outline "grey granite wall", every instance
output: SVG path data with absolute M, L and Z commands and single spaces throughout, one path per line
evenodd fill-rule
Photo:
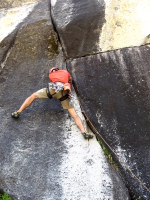
M 3 32 L 1 32 L 0 53 L 1 70 L 0 75 L 0 138 L 0 188 L 12 196 L 14 200 L 43 200 L 90 199 L 107 199 L 116 200 L 129 199 L 128 191 L 119 175 L 110 165 L 104 155 L 95 137 L 90 141 L 86 141 L 67 112 L 62 109 L 59 101 L 51 100 L 47 99 L 43 100 L 37 100 L 26 110 L 22 114 L 20 118 L 16 121 L 11 118 L 11 113 L 16 110 L 27 97 L 35 91 L 43 87 L 47 87 L 48 79 L 48 72 L 50 67 L 55 66 L 65 69 L 66 65 L 65 59 L 51 20 L 50 9 L 50 4 L 48 1 L 34 2 L 24 5 L 27 1 L 22 4 L 16 5 L 21 7 L 5 9 L 0 10 L 2 22 L 1 25 Z M 79 102 L 74 91 L 73 92 L 75 108 L 86 126 L 85 121 L 80 109 Z M 9 28 L 6 26 L 5 19 L 8 24 Z M 11 2 L 13 5 L 18 2 Z

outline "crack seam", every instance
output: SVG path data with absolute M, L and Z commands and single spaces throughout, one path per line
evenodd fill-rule
M 64 48 L 63 48 L 61 40 L 58 32 L 55 25 L 52 15 L 51 6 L 51 1 L 50 4 L 50 15 L 52 22 L 53 27 L 55 32 L 56 32 L 58 38 L 58 42 L 59 41 L 62 48 L 63 53 L 65 58 L 65 61 L 71 60 L 79 58 L 86 57 L 92 55 L 90 56 L 106 53 L 120 50 L 125 49 L 137 48 L 143 46 L 148 46 L 150 43 L 139 46 L 126 47 L 113 50 L 110 50 L 102 52 L 98 52 L 90 54 L 88 54 L 81 56 L 70 58 L 68 58 L 64 55 L 66 55 L 65 52 Z M 119 163 L 125 164 L 123 165 L 127 167 L 126 168 L 133 176 L 139 183 L 141 185 L 150 193 L 150 189 L 139 179 L 125 163 L 123 163 L 117 155 L 116 153 L 109 145 L 104 139 L 102 136 L 97 130 L 92 123 L 88 118 L 86 114 L 84 113 L 86 112 L 82 112 L 87 122 L 88 125 L 89 123 L 89 127 L 93 128 L 92 129 L 92 132 L 100 136 L 100 137 L 103 141 L 110 149 L 118 159 L 121 162 Z M 76 94 L 78 94 L 78 93 L 75 88 Z M 80 103 L 79 103 L 81 108 L 82 110 L 82 107 Z M 67 67 L 67 62 L 66 64 L 66 69 Z
M 57 30 L 54 20 L 52 14 L 52 7 L 51 3 L 52 5 L 51 1 L 53 0 L 50 0 L 50 16 L 53 28 L 55 33 L 56 33 L 58 41 L 60 44 L 64 57 L 64 61 L 68 60 L 67 59 L 66 55 L 65 50 L 63 47 L 61 39 L 58 31 Z
M 117 51 L 125 49 L 129 49 L 141 47 L 145 46 L 149 46 L 150 44 L 150 43 L 148 43 L 143 45 L 137 46 L 127 47 L 115 49 L 114 50 L 110 50 L 102 52 L 98 51 L 100 52 L 86 54 L 82 56 L 72 57 L 73 58 L 69 57 L 71 58 L 66 58 L 66 60 L 72 60 L 86 57 L 91 56 L 93 56 L 106 53 Z

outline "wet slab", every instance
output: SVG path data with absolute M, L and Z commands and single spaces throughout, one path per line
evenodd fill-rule
M 93 53 L 99 51 L 99 38 L 105 19 L 105 4 L 104 0 L 85 0 L 79 1 L 81 0 L 69 0 L 65 1 L 57 0 L 52 0 L 51 3 L 52 18 L 61 41 L 66 57 L 75 57 Z
M 149 0 L 131 0 L 133 1 L 128 0 L 124 1 L 116 0 L 108 1 L 110 0 L 81 0 L 69 0 L 65 1 L 57 0 L 51 0 L 51 8 L 53 21 L 60 38 L 63 48 L 67 58 L 73 58 L 88 55 L 95 53 L 127 47 L 135 46 L 139 46 L 144 44 L 149 43 L 148 36 L 150 33 L 150 27 L 148 26 L 150 18 L 150 4 Z
M 0 67 L 3 67 L 2 62 L 5 61 L 5 57 L 7 57 L 7 54 L 12 45 L 13 45 L 17 32 L 21 26 L 21 23 L 26 19 L 37 4 L 38 3 L 30 3 L 30 4 L 14 8 L 3 9 L 5 8 L 0 9 L 0 29 L 1 27 L 0 36 L 0 62 L 2 66 Z
M 150 198 L 150 161 L 149 157 L 150 151 L 150 138 L 149 134 L 150 128 L 150 66 L 149 62 L 150 58 L 150 45 L 132 48 L 127 48 L 115 51 L 112 51 L 91 56 L 84 57 L 68 61 L 67 67 L 72 73 L 76 88 L 82 108 L 92 124 L 97 130 L 115 154 L 117 159 L 123 168 L 122 173 L 126 179 L 126 183 L 130 189 L 133 198 L 141 197 L 141 198 L 146 200 Z
M 12 196 L 14 200 L 35 200 L 39 199 L 48 200 L 84 199 L 88 200 L 95 199 L 109 199 L 114 200 L 118 199 L 122 200 L 122 195 L 125 200 L 129 199 L 128 192 L 119 175 L 111 168 L 95 138 L 89 142 L 84 139 L 67 112 L 62 109 L 59 101 L 46 99 L 42 100 L 38 99 L 28 108 L 22 114 L 18 120 L 11 119 L 11 113 L 16 110 L 27 97 L 37 90 L 47 86 L 48 80 L 48 72 L 50 67 L 55 66 L 65 69 L 65 65 L 64 58 L 51 22 L 48 1 L 44 1 L 36 5 L 28 17 L 27 16 L 16 30 L 15 37 L 9 47 L 2 65 L 0 76 L 0 89 L 1 93 L 0 98 L 0 160 L 0 188 Z M 77 111 L 81 118 L 84 120 L 75 94 L 74 99 Z M 10 32 L 8 36 L 12 36 Z

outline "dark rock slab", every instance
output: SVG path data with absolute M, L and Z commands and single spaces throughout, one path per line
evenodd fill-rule
M 105 5 L 104 0 L 81 0 L 83 1 L 77 0 L 70 0 L 64 1 L 59 0 L 55 1 L 51 1 L 51 10 L 53 20 L 57 31 L 60 37 L 60 38 L 66 57 L 76 57 L 93 53 L 98 52 L 100 51 L 99 44 L 99 39 L 101 31 L 101 29 L 105 20 Z
M 128 191 L 123 182 L 119 174 L 112 167 L 108 162 L 102 150 L 95 137 L 88 142 L 84 140 L 81 134 L 77 132 L 76 127 L 72 120 L 70 121 L 66 120 L 65 125 L 69 122 L 70 126 L 69 130 L 63 134 L 68 136 L 64 139 L 64 143 L 66 144 L 67 152 L 64 157 L 62 167 L 64 170 L 62 177 L 62 184 L 64 195 L 61 199 L 65 200 L 76 199 L 85 199 L 91 200 L 91 199 L 95 200 L 100 199 L 122 200 L 122 199 L 126 200 L 130 199 Z M 76 104 L 75 108 L 79 114 L 81 114 L 79 106 L 79 104 Z M 92 134 L 92 133 L 89 129 L 88 131 Z M 84 117 L 81 115 L 82 119 Z
M 115 172 L 108 163 L 95 137 L 91 142 L 85 141 L 83 137 L 73 121 L 61 107 L 60 102 L 48 99 L 42 100 L 36 100 L 28 109 L 24 111 L 19 119 L 15 120 L 11 118 L 11 113 L 20 107 L 25 98 L 35 91 L 39 89 L 47 86 L 48 78 L 48 73 L 50 66 L 58 66 L 61 68 L 65 68 L 64 58 L 62 52 L 60 51 L 56 36 L 51 23 L 49 9 L 49 3 L 45 1 L 36 6 L 32 12 L 17 29 L 13 43 L 11 45 L 11 50 L 5 60 L 3 68 L 0 75 L 0 133 L 0 188 L 11 195 L 14 200 L 35 200 L 40 199 L 45 200 L 86 199 L 90 199 L 106 198 L 110 199 L 129 200 L 128 192 L 119 176 Z M 80 108 L 76 108 L 81 114 Z
M 29 32 L 30 30 L 30 42 L 26 40 L 28 40 L 28 38 L 26 38 L 22 47 L 23 48 L 25 48 L 25 53 L 28 54 L 26 58 L 31 57 L 29 52 L 31 51 L 33 52 L 34 51 L 34 56 L 38 56 L 36 54 L 41 54 L 41 48 L 46 47 L 47 54 L 52 55 L 57 55 L 58 53 L 58 44 L 57 40 L 56 35 L 54 32 L 53 27 L 51 23 L 49 6 L 49 1 L 45 1 L 45 2 L 37 4 L 32 12 L 24 19 L 18 23 L 13 31 L 5 38 L 1 41 L 0 46 L 0 61 L 1 67 L 0 72 L 3 67 L 4 67 L 5 63 L 8 58 L 14 44 L 16 37 L 18 31 L 20 30 L 20 32 L 22 31 L 25 36 L 25 30 Z M 44 29 L 41 31 L 39 31 L 39 28 Z M 8 14 L 6 9 L 5 11 L 7 15 Z M 19 10 L 14 10 L 15 13 Z M 43 44 L 41 40 L 41 39 L 42 38 L 43 40 Z M 10 23 L 10 27 L 7 28 L 11 28 L 11 24 Z M 36 45 L 36 47 L 32 47 Z M 20 45 L 22 44 L 17 44 Z M 40 46 L 42 45 L 43 47 Z M 25 56 L 24 54 L 23 57 Z
M 18 30 L 14 30 L 11 34 L 4 39 L 0 44 L 0 64 L 3 63 L 7 55 L 7 54 L 11 48 L 14 42 L 17 31 Z
M 94 126 L 114 151 L 120 164 L 123 169 L 124 176 L 133 198 L 141 197 L 141 199 L 150 199 L 150 156 L 150 137 L 149 133 L 150 129 L 150 53 L 150 45 L 133 48 L 128 48 L 120 50 L 108 52 L 96 55 L 75 59 L 71 61 L 68 61 L 68 69 L 72 71 L 73 77 L 83 110 L 86 114 Z
M 45 2 L 38 5 L 33 12 L 34 15 L 40 11 L 40 9 L 46 12 L 45 19 L 38 17 L 36 21 L 30 16 L 22 26 L 17 34 L 10 54 L 0 76 L 0 89 L 1 93 L 0 98 L 0 161 L 0 188 L 9 193 L 16 199 L 26 200 L 29 199 L 43 199 L 48 193 L 52 200 L 61 197 L 62 189 L 59 174 L 59 166 L 61 162 L 61 152 L 65 152 L 65 146 L 63 142 L 64 135 L 62 126 L 64 114 L 59 102 L 52 101 L 51 104 L 46 100 L 40 103 L 39 99 L 26 111 L 24 113 L 18 121 L 13 120 L 10 115 L 13 111 L 17 109 L 26 97 L 36 90 L 47 86 L 49 67 L 55 65 L 59 64 L 60 67 L 64 67 L 63 58 L 60 52 L 58 56 L 58 46 L 56 40 L 57 51 L 54 52 L 51 48 L 52 45 L 51 40 L 55 35 L 51 23 L 48 2 Z M 52 194 L 47 191 L 51 188 Z
M 28 17 L 24 19 L 24 22 L 23 22 L 16 27 L 12 34 L 8 35 L 8 37 L 3 40 L 0 45 L 0 54 L 1 62 L 4 61 L 7 56 L 7 52 L 13 47 L 15 39 L 18 41 L 15 44 L 19 50 L 20 48 L 24 49 L 24 51 L 21 55 L 20 50 L 17 52 L 12 52 L 15 54 L 13 58 L 14 59 L 10 61 L 15 63 L 16 61 L 18 61 L 18 56 L 22 56 L 19 62 L 23 62 L 23 60 L 35 59 L 36 58 L 44 56 L 42 55 L 49 56 L 58 55 L 58 44 L 55 32 L 54 33 L 53 27 L 51 23 L 49 7 L 50 7 L 49 2 L 50 1 L 46 1 L 42 3 L 39 3 Z M 21 41 L 19 44 L 19 42 L 18 38 L 21 37 Z M 18 30 L 19 30 L 19 32 L 17 36 L 16 35 Z M 43 54 L 40 53 L 44 50 Z M 38 30 L 40 29 L 41 31 Z
M 22 114 L 19 120 L 15 120 L 11 118 L 11 113 L 17 109 L 27 96 L 39 89 L 47 86 L 48 78 L 48 71 L 51 66 L 58 66 L 61 68 L 65 68 L 64 58 L 58 44 L 56 35 L 51 22 L 49 8 L 50 8 L 48 0 L 38 4 L 26 19 L 1 43 L 6 44 L 6 48 L 1 51 L 5 60 L 0 76 L 0 135 L 0 188 L 11 195 L 14 200 L 35 200 L 40 199 L 44 200 L 86 199 L 95 199 L 107 197 L 109 199 L 127 200 L 129 199 L 128 192 L 120 178 L 110 166 L 105 158 L 95 137 L 91 142 L 85 141 L 83 137 L 73 121 L 61 107 L 60 102 L 48 99 L 42 100 L 37 100 L 26 110 Z M 76 108 L 81 114 L 80 108 Z M 98 168 L 100 170 L 95 173 Z

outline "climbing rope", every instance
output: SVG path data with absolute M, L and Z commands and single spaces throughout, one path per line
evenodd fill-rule
M 100 137 L 103 141 L 109 148 L 114 154 L 118 159 L 126 168 L 133 176 L 139 183 L 139 184 L 143 186 L 143 189 L 144 187 L 146 191 L 147 190 L 150 194 L 150 189 L 138 178 L 126 164 L 122 161 L 120 159 L 114 150 L 114 148 L 113 150 L 110 146 L 102 136 L 93 125 L 92 123 L 89 119 L 85 113 L 85 112 L 82 111 L 83 114 L 87 123 L 93 132 L 100 136 Z
M 82 111 L 83 114 L 87 123 L 93 132 L 100 136 L 100 137 L 103 141 L 109 148 L 118 159 L 126 168 L 133 176 L 139 183 L 139 184 L 143 186 L 143 188 L 149 192 L 150 194 L 150 189 L 138 178 L 126 164 L 122 161 L 120 159 L 116 153 L 105 140 L 102 136 L 93 125 L 91 121 L 89 119 L 85 113 L 85 112 Z M 76 84 L 73 82 L 73 85 L 75 90 L 77 94 L 79 94 Z M 81 105 L 79 101 L 79 104 L 81 108 L 81 110 L 83 110 Z M 68 68 L 67 64 L 66 63 L 66 68 Z

